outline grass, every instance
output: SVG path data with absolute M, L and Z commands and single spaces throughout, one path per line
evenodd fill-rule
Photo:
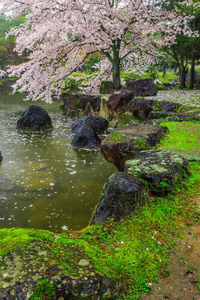
M 159 75 L 158 79 L 164 83 L 167 83 L 173 79 L 178 78 L 179 78 L 179 75 L 175 74 L 174 71 L 167 71 L 165 76 L 163 76 L 163 72 L 160 72 L 158 73 Z
M 172 193 L 168 194 L 164 197 L 148 198 L 146 204 L 138 209 L 128 216 L 117 223 L 111 223 L 107 225 L 99 225 L 89 226 L 81 231 L 75 232 L 72 231 L 65 234 L 55 234 L 51 232 L 40 230 L 14 228 L 0 230 L 0 238 L 1 242 L 0 255 L 4 256 L 19 249 L 28 248 L 31 241 L 38 241 L 42 243 L 59 263 L 65 267 L 69 275 L 72 270 L 68 265 L 76 266 L 77 260 L 74 261 L 74 253 L 70 256 L 68 251 L 66 252 L 67 247 L 71 245 L 75 248 L 82 249 L 85 255 L 99 272 L 121 283 L 123 287 L 123 293 L 117 298 L 119 300 L 125 297 L 130 300 L 138 299 L 141 292 L 148 291 L 153 285 L 161 283 L 162 277 L 167 277 L 169 273 L 163 274 L 161 270 L 168 260 L 170 252 L 174 252 L 175 238 L 183 235 L 184 230 L 188 226 L 200 221 L 200 216 L 197 210 L 196 204 L 191 201 L 191 198 L 196 195 L 199 188 L 200 180 L 200 162 L 190 162 L 191 176 L 174 189 Z M 200 152 L 200 143 L 198 143 L 200 124 L 194 121 L 178 123 L 176 122 L 161 124 L 168 126 L 170 132 L 162 142 L 162 146 L 168 146 L 181 147 L 185 149 L 196 149 Z M 42 299 L 39 294 L 43 293 L 46 286 L 50 292 L 52 288 L 47 277 L 44 280 L 39 282 L 35 291 L 35 299 Z M 63 252 L 65 253 L 64 257 L 58 256 Z

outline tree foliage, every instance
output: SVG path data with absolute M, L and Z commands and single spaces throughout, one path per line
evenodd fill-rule
M 199 47 L 200 49 L 200 36 L 199 38 L 200 30 L 200 5 L 199 0 L 190 1 L 189 5 L 185 6 L 183 0 L 177 0 L 179 1 L 172 0 L 167 1 L 162 1 L 158 3 L 161 7 L 168 11 L 174 11 L 178 9 L 180 15 L 189 17 L 187 19 L 183 19 L 182 24 L 182 28 L 184 29 L 186 23 L 193 33 L 199 33 L 194 35 L 191 33 L 190 35 L 185 35 L 184 30 L 177 33 L 175 43 L 165 48 L 166 51 L 174 58 L 177 63 L 179 69 L 180 75 L 180 87 L 181 89 L 185 88 L 186 77 L 188 70 L 188 63 L 190 62 L 191 66 L 190 77 L 190 88 L 192 89 L 194 85 L 195 62 L 200 58 Z
M 99 86 L 102 78 L 108 79 L 112 75 L 113 82 L 115 89 L 121 88 L 120 71 L 120 67 L 128 61 L 137 62 L 139 57 L 156 57 L 155 45 L 159 46 L 174 43 L 176 33 L 181 31 L 182 17 L 174 12 L 167 12 L 154 5 L 154 0 L 78 0 L 74 1 L 70 0 L 61 1 L 47 0 L 40 1 L 36 0 L 26 0 L 22 1 L 10 0 L 2 0 L 2 11 L 9 11 L 14 19 L 26 12 L 26 22 L 18 27 L 11 30 L 10 34 L 17 36 L 16 45 L 17 52 L 21 54 L 25 51 L 30 52 L 30 60 L 20 65 L 20 67 L 12 67 L 9 71 L 11 76 L 19 76 L 20 78 L 14 88 L 24 92 L 28 92 L 28 99 L 32 98 L 36 100 L 40 98 L 45 98 L 47 102 L 51 100 L 52 93 L 58 96 L 65 84 L 65 78 L 73 74 L 73 72 L 80 69 L 91 54 L 100 52 L 103 58 L 99 64 L 91 79 L 91 74 L 86 86 L 92 86 L 93 90 Z M 187 26 L 184 30 L 184 35 L 188 30 Z M 160 31 L 164 33 L 161 39 Z
M 24 52 L 22 56 L 18 55 L 16 51 L 14 51 L 16 38 L 14 35 L 10 35 L 7 39 L 6 35 L 13 27 L 18 26 L 24 22 L 25 22 L 25 18 L 24 16 L 20 16 L 15 20 L 13 20 L 4 14 L 3 14 L 0 19 L 0 65 L 1 69 L 5 71 L 6 70 L 6 66 L 11 65 L 17 65 L 28 59 L 28 57 Z

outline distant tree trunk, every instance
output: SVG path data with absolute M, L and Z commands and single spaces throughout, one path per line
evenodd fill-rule
M 195 56 L 193 52 L 192 57 L 191 63 L 190 78 L 190 84 L 189 89 L 193 89 L 194 87 L 194 82 L 195 68 Z
M 164 66 L 163 69 L 163 77 L 165 77 L 166 73 L 166 66 Z
M 180 72 L 180 89 L 183 89 L 187 86 L 185 85 L 186 79 L 186 68 L 187 62 L 185 66 L 184 62 L 184 58 L 182 57 L 181 57 Z

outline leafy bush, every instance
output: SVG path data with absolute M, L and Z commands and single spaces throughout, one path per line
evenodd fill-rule
M 165 86 L 161 84 L 155 83 L 156 89 L 159 90 L 165 90 Z

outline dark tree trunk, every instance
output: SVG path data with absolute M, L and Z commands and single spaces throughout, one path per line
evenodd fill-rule
M 120 73 L 120 62 L 118 61 L 114 61 L 113 68 L 113 81 L 114 89 L 119 90 L 121 86 Z
M 180 73 L 180 89 L 184 89 L 185 88 L 186 76 L 186 65 L 184 65 L 184 58 L 181 58 Z
M 166 73 L 166 67 L 164 65 L 163 70 L 163 77 L 165 77 Z
M 195 56 L 193 52 L 192 57 L 191 65 L 190 78 L 190 84 L 189 88 L 192 89 L 194 88 L 194 82 L 195 68 Z
M 120 70 L 120 62 L 119 53 L 120 45 L 121 41 L 118 39 L 116 40 L 112 48 L 113 50 L 113 84 L 115 89 L 118 90 L 121 88 Z

